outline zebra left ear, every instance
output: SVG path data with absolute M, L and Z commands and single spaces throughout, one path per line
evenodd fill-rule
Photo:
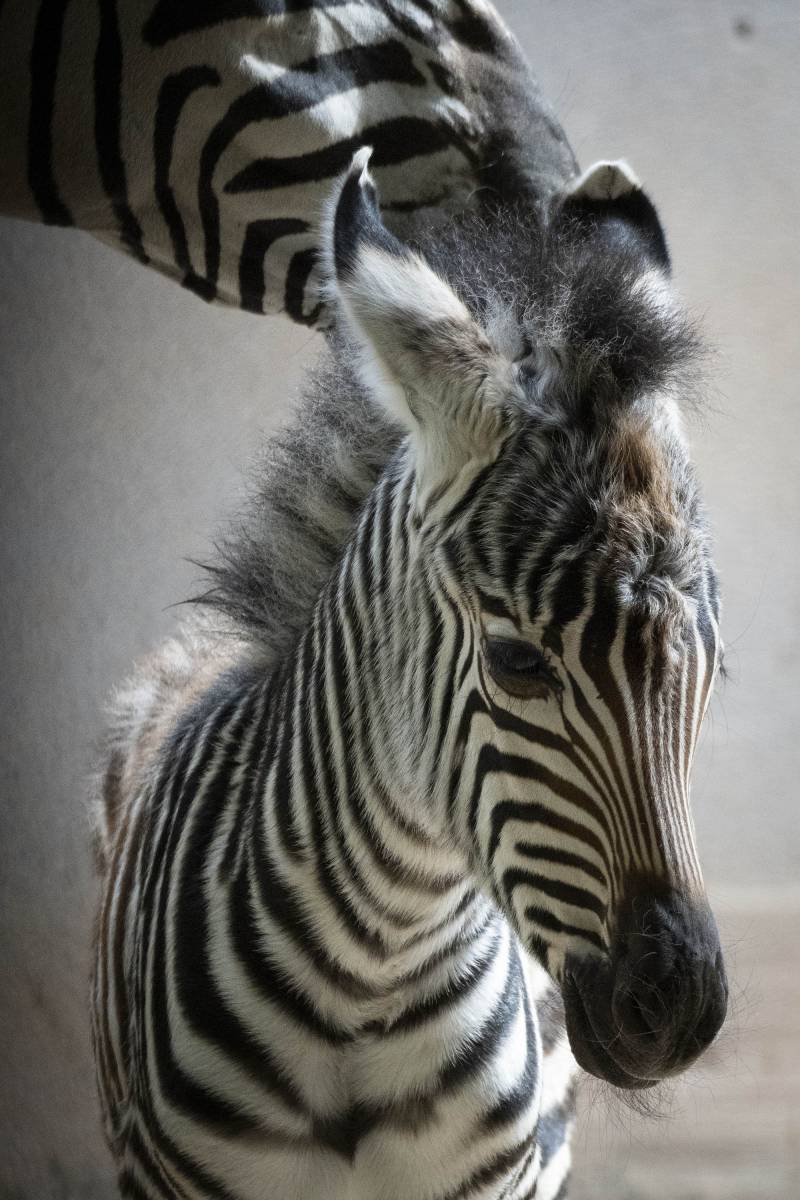
M 428 451 L 435 442 L 450 460 L 467 443 L 473 448 L 497 432 L 502 408 L 507 409 L 516 387 L 510 362 L 497 353 L 484 332 L 449 285 L 421 257 L 395 238 L 382 224 L 375 185 L 368 171 L 369 147 L 357 152 L 332 208 L 326 247 L 333 296 L 361 349 L 361 372 L 372 392 Z

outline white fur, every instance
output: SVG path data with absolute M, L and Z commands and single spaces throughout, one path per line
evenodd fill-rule
M 584 198 L 594 200 L 614 200 L 641 188 L 641 183 L 631 167 L 625 160 L 600 160 L 585 170 L 569 188 L 567 193 L 570 198 Z

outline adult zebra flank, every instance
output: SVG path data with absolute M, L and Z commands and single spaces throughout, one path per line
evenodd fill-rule
M 371 144 L 386 219 L 395 232 L 407 234 L 416 222 L 444 222 L 502 179 L 526 176 L 544 190 L 575 164 L 516 42 L 491 5 L 482 0 L 249 0 L 181 4 L 174 0 L 7 0 L 0 7 L 0 109 L 3 113 L 0 213 L 88 231 L 183 285 L 204 299 L 259 313 L 284 313 L 297 322 L 322 325 L 329 319 L 320 293 L 319 223 L 325 197 L 359 145 Z
M 97 1069 L 107 1132 L 124 1196 L 296 1200 L 547 1200 L 566 1195 L 575 1064 L 623 1089 L 646 1089 L 687 1067 L 711 1043 L 725 1016 L 727 987 L 716 927 L 705 898 L 689 807 L 690 763 L 721 655 L 718 592 L 702 503 L 681 430 L 680 406 L 697 389 L 699 344 L 672 291 L 665 238 L 653 206 L 625 164 L 598 163 L 543 204 L 540 193 L 429 232 L 413 252 L 383 226 L 366 148 L 359 151 L 328 205 L 323 250 L 334 329 L 294 425 L 268 445 L 249 512 L 218 548 L 200 623 L 154 657 L 119 694 L 95 808 L 102 883 L 92 998 Z

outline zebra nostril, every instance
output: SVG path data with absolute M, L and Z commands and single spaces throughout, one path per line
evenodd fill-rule
M 670 1024 L 668 1006 L 663 992 L 652 980 L 640 978 L 625 971 L 625 977 L 617 980 L 612 997 L 612 1011 L 622 1037 L 636 1041 L 651 1041 L 663 1035 Z
M 637 933 L 629 934 L 621 944 L 617 960 L 617 974 L 615 997 L 619 1006 L 639 1015 L 642 1022 L 652 1031 L 656 1025 L 663 1027 L 669 996 L 680 988 L 682 971 L 679 964 L 677 949 L 669 937 L 659 937 L 649 931 L 645 934 Z

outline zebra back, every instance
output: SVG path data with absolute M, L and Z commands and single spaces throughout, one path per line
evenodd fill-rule
M 265 0 L 216 6 L 145 2 L 88 4 L 83 0 L 43 0 L 31 5 L 12 0 L 0 10 L 0 108 L 4 113 L 0 212 L 83 229 L 181 283 L 204 299 L 259 313 L 282 313 L 307 325 L 325 322 L 325 308 L 319 293 L 318 240 L 320 214 L 331 184 L 360 145 L 371 144 L 386 219 L 397 232 L 442 222 L 490 190 L 513 191 L 528 185 L 543 193 L 554 190 L 575 170 L 574 158 L 515 41 L 490 4 L 477 0 L 361 0 L 343 5 L 339 0 Z

